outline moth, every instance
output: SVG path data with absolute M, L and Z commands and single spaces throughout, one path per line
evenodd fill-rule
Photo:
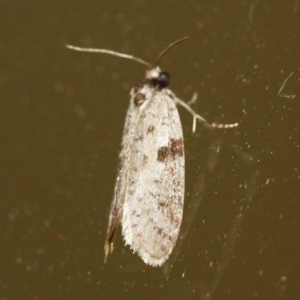
M 68 45 L 66 46 L 72 50 L 103 53 L 134 60 L 148 67 L 145 78 L 137 85 L 130 90 L 130 102 L 126 117 L 119 159 L 119 168 L 115 186 L 114 195 L 110 210 L 107 233 L 105 241 L 105 262 L 109 253 L 113 252 L 113 241 L 119 222 L 122 226 L 122 234 L 126 244 L 141 257 L 144 262 L 152 266 L 161 266 L 169 257 L 177 241 L 183 216 L 185 184 L 185 163 L 183 134 L 177 104 L 181 105 L 193 115 L 194 123 L 199 120 L 209 127 L 228 128 L 236 127 L 238 123 L 232 124 L 220 124 L 214 123 L 210 124 L 183 101 L 177 98 L 173 92 L 168 88 L 170 77 L 168 73 L 160 70 L 159 63 L 164 54 L 175 45 L 187 39 L 186 37 L 171 44 L 161 52 L 154 66 L 147 62 L 134 56 L 104 49 L 84 48 Z

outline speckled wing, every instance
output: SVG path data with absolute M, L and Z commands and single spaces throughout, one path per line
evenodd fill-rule
M 138 108 L 134 103 L 132 98 L 127 112 L 123 134 L 121 146 L 122 146 L 121 151 L 119 155 L 119 160 L 118 175 L 116 181 L 114 193 L 114 197 L 111 205 L 108 225 L 107 234 L 105 242 L 105 261 L 106 261 L 108 253 L 113 250 L 113 241 L 115 232 L 122 217 L 123 207 L 124 202 L 125 202 L 127 186 L 128 174 L 130 163 L 131 152 L 132 142 L 134 141 L 134 137 L 136 129 L 136 124 L 140 114 Z
M 122 217 L 122 231 L 125 241 L 133 250 L 137 252 L 144 262 L 153 266 L 161 266 L 169 256 L 175 246 L 178 236 L 182 218 L 184 197 L 184 150 L 183 137 L 180 119 L 174 100 L 174 94 L 166 88 L 158 91 L 148 85 L 144 85 L 138 93 L 132 93 L 131 106 L 138 102 L 138 98 L 142 98 L 142 104 L 133 108 L 138 110 L 138 117 L 135 116 L 134 132 L 127 133 L 128 138 L 132 139 L 130 143 L 125 143 L 121 156 L 125 156 L 126 173 L 121 173 L 120 181 L 126 177 L 126 190 L 119 192 L 123 200 Z M 133 123 L 131 123 L 131 129 L 133 129 Z

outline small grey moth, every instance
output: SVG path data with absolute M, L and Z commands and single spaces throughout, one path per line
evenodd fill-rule
M 127 245 L 142 258 L 145 263 L 154 266 L 161 266 L 169 257 L 176 243 L 178 237 L 182 219 L 184 202 L 185 178 L 185 166 L 183 132 L 176 104 L 182 105 L 193 115 L 194 121 L 199 120 L 209 127 L 227 128 L 236 127 L 238 124 L 220 124 L 214 123 L 210 124 L 203 118 L 194 112 L 188 104 L 177 98 L 173 92 L 168 88 L 169 82 L 169 74 L 161 71 L 158 65 L 161 58 L 170 48 L 186 39 L 186 37 L 171 44 L 160 54 L 154 67 L 146 61 L 133 56 L 104 49 L 83 48 L 67 45 L 68 48 L 79 51 L 105 53 L 137 61 L 150 68 L 146 73 L 145 79 L 132 89 L 130 93 L 130 103 L 126 118 L 122 141 L 122 147 L 119 157 L 119 168 L 115 186 L 114 197 L 111 206 L 109 217 L 108 228 L 105 243 L 105 262 L 108 255 L 113 249 L 113 242 L 118 223 L 122 224 L 122 234 Z

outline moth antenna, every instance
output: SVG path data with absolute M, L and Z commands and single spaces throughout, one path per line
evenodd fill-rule
M 111 55 L 119 57 L 136 61 L 146 66 L 151 68 L 153 67 L 152 64 L 151 64 L 144 60 L 135 56 L 122 53 L 110 50 L 105 49 L 91 48 L 87 48 L 79 47 L 71 45 L 66 45 L 66 48 L 77 51 L 83 52 L 102 53 Z
M 161 59 L 172 47 L 186 40 L 187 38 L 188 40 L 188 36 L 185 37 L 174 42 L 168 45 L 159 55 L 156 62 L 155 66 L 158 66 Z

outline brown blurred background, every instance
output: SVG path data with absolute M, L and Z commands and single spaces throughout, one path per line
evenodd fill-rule
M 1 213 L 0 299 L 272 299 L 300 299 L 299 187 L 300 179 L 299 149 L 300 139 L 300 59 L 299 24 L 300 4 L 298 0 L 279 3 L 275 1 L 157 1 L 90 1 L 30 1 L 3 1 L 0 5 L 0 41 L 1 185 L 0 209 Z M 115 180 L 123 126 L 131 87 L 144 77 L 144 67 L 134 62 L 99 54 L 79 53 L 65 49 L 64 44 L 111 49 L 135 55 L 153 63 L 165 45 L 187 35 L 191 38 L 172 50 L 162 59 L 161 68 L 171 73 L 171 90 L 182 99 L 188 101 L 196 90 L 200 97 L 192 107 L 210 121 L 227 123 L 240 122 L 240 127 L 232 130 L 209 130 L 198 124 L 196 134 L 191 133 L 192 117 L 179 107 L 185 136 L 186 162 L 186 203 L 182 234 L 187 233 L 164 268 L 152 268 L 146 265 L 124 245 L 119 229 L 113 254 L 105 266 L 103 248 L 108 216 Z M 279 90 L 288 78 L 279 96 Z

